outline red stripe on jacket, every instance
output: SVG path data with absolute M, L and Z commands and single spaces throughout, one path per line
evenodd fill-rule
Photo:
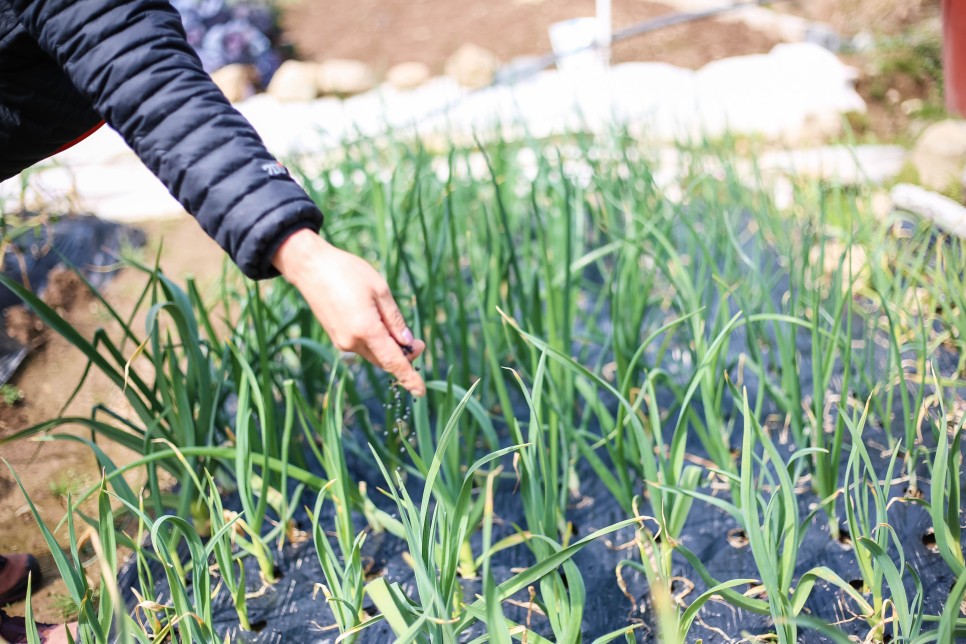
M 57 149 L 54 153 L 55 154 L 65 151 L 89 137 L 106 123 L 102 120 L 92 128 L 80 136 Z

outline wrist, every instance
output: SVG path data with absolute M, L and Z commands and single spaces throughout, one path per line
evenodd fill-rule
M 290 282 L 297 286 L 301 275 L 309 273 L 317 274 L 313 269 L 313 265 L 334 248 L 317 233 L 309 229 L 301 229 L 294 232 L 282 242 L 272 259 L 273 266 Z

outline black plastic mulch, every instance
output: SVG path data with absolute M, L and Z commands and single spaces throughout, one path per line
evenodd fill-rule
M 96 288 L 104 286 L 116 275 L 117 269 L 106 270 L 117 265 L 121 250 L 125 248 L 136 248 L 144 245 L 145 237 L 141 231 L 126 225 L 102 220 L 90 215 L 73 215 L 50 219 L 33 219 L 38 225 L 9 240 L 3 257 L 2 271 L 5 276 L 22 283 L 27 283 L 35 293 L 42 296 L 46 287 L 48 273 L 57 266 L 73 266 Z M 7 382 L 29 353 L 29 349 L 7 335 L 4 313 L 9 307 L 21 304 L 20 298 L 0 284 L 0 384 Z
M 318 584 L 326 583 L 313 544 L 309 541 L 284 548 L 276 557 L 282 579 L 275 585 L 263 589 L 254 560 L 246 560 L 250 593 L 261 593 L 249 600 L 250 621 L 261 630 L 241 632 L 229 594 L 222 590 L 214 600 L 215 628 L 219 635 L 240 642 L 335 642 L 339 634 Z M 583 631 L 588 640 L 629 624 L 644 624 L 636 631 L 638 642 L 658 641 L 645 576 L 629 567 L 623 567 L 623 584 L 633 601 L 620 590 L 615 571 L 622 559 L 641 561 L 637 548 L 628 546 L 635 536 L 632 528 L 626 528 L 585 547 L 574 559 L 582 574 L 587 596 Z M 890 507 L 890 522 L 903 546 L 906 560 L 921 578 L 924 588 L 923 608 L 927 614 L 939 615 L 955 580 L 940 555 L 929 544 L 930 517 L 925 507 L 901 499 Z M 739 525 L 725 513 L 695 500 L 681 539 L 718 581 L 759 576 L 750 548 L 732 545 L 727 536 Z M 583 467 L 579 473 L 582 498 L 573 500 L 566 516 L 576 529 L 573 541 L 628 517 L 590 469 Z M 798 552 L 797 576 L 816 566 L 827 566 L 848 581 L 860 579 L 852 547 L 831 538 L 824 515 L 818 513 Z M 726 603 L 713 601 L 705 605 L 691 631 L 689 641 L 702 637 L 709 642 L 771 632 L 771 618 L 734 608 Z M 389 582 L 398 582 L 413 599 L 418 597 L 411 568 L 403 560 L 405 543 L 388 534 L 369 534 L 363 553 L 371 565 L 371 575 L 384 574 Z M 849 611 L 851 602 L 832 586 L 820 582 L 806 605 L 806 611 L 855 635 L 864 636 L 869 629 Z M 513 481 L 504 481 L 496 491 L 500 525 L 494 527 L 494 540 L 513 533 L 513 524 L 524 525 L 524 515 Z M 395 516 L 395 507 L 375 489 L 386 486 L 375 467 L 350 456 L 350 476 L 356 481 L 366 481 L 372 500 Z M 534 558 L 526 546 L 518 546 L 496 554 L 492 570 L 498 582 L 513 575 L 512 570 L 534 565 Z M 552 637 L 547 618 L 507 602 L 504 607 L 506 616 L 547 637 Z M 695 585 L 680 597 L 686 605 L 708 588 L 682 557 L 674 555 L 674 574 Z M 395 639 L 387 625 L 381 622 L 362 633 L 359 642 L 391 642 Z M 800 516 L 805 517 L 819 499 L 811 492 L 799 495 Z M 136 571 L 131 566 L 118 579 L 123 592 L 138 585 Z M 463 580 L 467 602 L 483 592 L 479 580 Z M 320 524 L 324 529 L 333 526 L 331 504 L 325 504 Z M 300 530 L 311 531 L 311 524 L 304 511 L 294 516 Z M 687 453 L 697 458 L 705 457 L 695 438 L 690 439 Z M 886 443 L 881 431 L 867 430 L 870 445 Z M 869 449 L 879 471 L 885 471 L 887 461 L 875 449 Z M 802 630 L 802 642 L 828 641 L 817 633 Z M 155 576 L 160 601 L 164 601 L 165 585 L 160 568 Z M 928 474 L 924 466 L 920 468 L 920 487 L 928 499 Z M 467 632 L 467 640 L 484 632 L 479 624 Z M 480 534 L 472 536 L 473 552 L 481 551 Z M 778 445 L 785 458 L 793 451 L 791 445 Z M 915 592 L 911 578 L 905 575 L 906 591 Z M 410 481 L 414 498 L 420 492 L 418 481 Z M 893 487 L 894 498 L 903 498 L 904 488 Z M 228 497 L 225 504 L 238 508 L 237 498 Z M 529 594 L 521 592 L 514 599 L 526 603 Z M 740 425 L 733 434 L 736 445 L 740 441 Z M 314 498 L 302 498 L 302 505 L 313 505 Z M 365 520 L 357 516 L 356 525 L 363 528 Z

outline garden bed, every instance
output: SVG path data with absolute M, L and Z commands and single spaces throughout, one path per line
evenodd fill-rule
M 439 157 L 405 145 L 348 147 L 341 161 L 301 179 L 328 216 L 327 237 L 377 263 L 428 350 L 420 362 L 431 393 L 409 402 L 376 369 L 340 359 L 295 291 L 281 282 L 255 286 L 230 273 L 214 298 L 143 265 L 148 327 L 122 352 L 76 340 L 79 347 L 124 394 L 129 411 L 60 420 L 23 433 L 28 436 L 73 422 L 141 454 L 132 464 L 98 457 L 106 472 L 94 526 L 107 593 L 82 608 L 81 621 L 93 636 L 164 637 L 258 641 L 332 640 L 453 642 L 473 639 L 545 641 L 689 641 L 773 635 L 778 641 L 949 638 L 964 631 L 959 605 L 966 590 L 960 523 L 965 246 L 897 216 L 875 220 L 864 192 L 805 181 L 797 186 L 792 208 L 782 211 L 738 176 L 728 144 L 682 148 L 682 191 L 672 199 L 659 188 L 642 147 L 618 131 L 608 138 L 580 136 L 454 150 Z M 77 558 L 68 554 L 60 568 L 78 601 L 88 590 Z M 118 468 L 147 473 L 143 492 L 123 483 Z M 121 575 L 122 562 L 110 556 L 120 544 L 135 553 Z M 57 313 L 33 300 L 42 319 L 57 328 Z

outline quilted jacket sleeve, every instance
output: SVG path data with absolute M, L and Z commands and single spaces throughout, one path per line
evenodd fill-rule
M 247 276 L 258 279 L 276 275 L 270 259 L 283 240 L 300 228 L 320 229 L 323 214 L 269 153 L 249 123 L 234 109 L 204 71 L 199 58 L 187 43 L 179 15 L 166 0 L 10 0 L 22 25 L 64 70 L 78 90 L 87 97 L 109 125 L 116 129 L 150 170 L 156 174 L 187 211 L 195 215 L 203 229 L 223 247 Z

